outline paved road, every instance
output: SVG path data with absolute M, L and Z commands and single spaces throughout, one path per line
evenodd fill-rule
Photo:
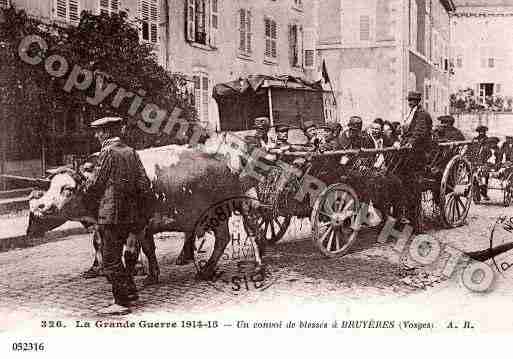
M 383 245 L 375 243 L 377 235 L 371 231 L 364 234 L 354 251 L 340 259 L 325 259 L 316 249 L 308 238 L 300 238 L 307 230 L 307 223 L 298 223 L 284 241 L 269 250 L 267 260 L 273 270 L 275 281 L 267 290 L 240 290 L 236 296 L 227 284 L 222 291 L 208 283 L 199 281 L 194 278 L 196 271 L 194 265 L 178 267 L 174 263 L 183 242 L 181 234 L 167 234 L 157 237 L 157 252 L 162 274 L 161 284 L 142 288 L 142 276 L 135 279 L 140 289 L 140 299 L 134 309 L 134 315 L 147 314 L 155 312 L 184 313 L 198 313 L 222 311 L 237 308 L 255 309 L 264 304 L 267 310 L 283 308 L 284 303 L 329 303 L 341 302 L 370 303 L 374 301 L 393 303 L 398 299 L 413 306 L 426 301 L 439 302 L 446 296 L 457 301 L 467 301 L 467 307 L 476 298 L 456 280 L 447 280 L 436 274 L 436 268 L 424 268 L 412 265 L 411 261 L 403 261 L 390 244 Z M 93 318 L 97 309 L 109 304 L 111 300 L 110 287 L 104 278 L 84 279 L 79 275 L 92 263 L 92 250 L 88 235 L 71 236 L 61 241 L 0 253 L 0 319 L 8 323 L 16 319 L 13 313 L 36 316 L 83 317 Z M 429 233 L 457 248 L 465 250 L 484 249 L 488 243 L 487 229 L 496 217 L 505 212 L 504 208 L 493 203 L 472 207 L 467 226 L 452 230 L 430 229 Z M 505 298 L 513 289 L 509 282 L 501 279 L 498 283 L 498 298 Z M 500 199 L 497 194 L 492 196 L 493 201 Z

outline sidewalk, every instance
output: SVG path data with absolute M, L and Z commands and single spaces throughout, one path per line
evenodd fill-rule
M 71 235 L 87 233 L 87 230 L 78 222 L 67 222 L 61 226 L 53 230 L 48 232 L 41 238 L 35 238 L 28 240 L 26 237 L 26 231 L 28 224 L 28 211 L 22 211 L 12 214 L 0 216 L 0 251 L 4 251 L 9 249 L 23 247 L 31 246 L 63 238 Z

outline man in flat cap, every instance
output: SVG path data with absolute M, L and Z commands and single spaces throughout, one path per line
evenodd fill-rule
M 418 234 L 421 230 L 420 216 L 421 204 L 421 196 L 420 179 L 423 175 L 427 161 L 427 155 L 430 149 L 432 140 L 432 119 L 428 112 L 424 111 L 421 105 L 421 93 L 411 91 L 407 97 L 409 112 L 404 122 L 401 142 L 401 146 L 411 147 L 412 151 L 404 165 L 399 170 L 399 174 L 405 186 L 405 196 L 406 217 L 413 225 L 414 231 Z
M 128 306 L 131 301 L 137 300 L 137 290 L 131 273 L 122 263 L 123 248 L 130 233 L 140 233 L 146 225 L 152 213 L 149 207 L 151 192 L 150 183 L 140 159 L 136 151 L 122 142 L 120 138 L 123 119 L 115 117 L 106 117 L 93 122 L 91 126 L 95 132 L 95 138 L 102 144 L 96 167 L 83 189 L 85 200 L 94 203 L 99 203 L 98 210 L 98 228 L 102 241 L 103 270 L 111 284 L 114 298 L 114 304 L 98 312 L 107 315 L 124 314 L 130 311 Z M 127 267 L 137 262 L 137 256 L 133 258 L 125 258 Z
M 339 139 L 339 149 L 343 150 L 352 149 L 373 148 L 374 146 L 370 138 L 366 134 L 362 133 L 362 121 L 361 117 L 357 116 L 351 116 L 348 123 L 348 129 L 342 133 Z
M 488 129 L 489 128 L 483 125 L 479 125 L 476 129 L 476 132 L 479 134 L 472 140 L 479 143 L 478 162 L 482 165 L 478 171 L 479 183 L 479 189 L 480 195 L 484 200 L 488 201 L 489 199 L 488 195 L 487 195 L 489 179 L 489 172 L 488 167 L 486 164 L 489 160 L 492 155 L 492 152 L 490 147 L 489 138 L 487 135 Z
M 443 116 L 439 116 L 438 119 L 440 123 L 433 131 L 433 139 L 438 142 L 463 141 L 465 140 L 465 138 L 461 131 L 454 126 L 455 118 L 449 115 L 445 115 Z

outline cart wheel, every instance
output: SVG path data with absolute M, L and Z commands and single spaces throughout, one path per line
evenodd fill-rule
M 440 211 L 442 220 L 447 227 L 454 227 L 461 226 L 464 222 L 469 212 L 473 194 L 475 194 L 473 183 L 472 172 L 470 163 L 464 158 L 458 155 L 450 160 L 445 168 L 441 182 L 440 195 Z M 477 192 L 480 189 L 476 188 Z
M 507 178 L 504 183 L 505 183 L 504 188 L 504 206 L 508 208 L 511 204 L 513 197 L 513 173 L 507 177 Z
M 266 210 L 260 210 L 255 221 L 259 233 L 265 233 L 266 244 L 274 244 L 281 240 L 285 234 L 290 224 L 292 216 L 273 215 L 272 211 Z M 256 230 L 250 228 L 249 222 L 247 218 L 243 216 L 243 221 L 244 227 L 247 233 L 256 233 Z
M 357 217 L 360 206 L 358 197 L 354 189 L 347 185 L 338 183 L 330 186 L 323 191 L 319 196 L 314 205 L 311 216 L 312 230 L 312 239 L 321 252 L 328 257 L 336 257 L 345 255 L 358 237 L 359 227 L 357 224 Z

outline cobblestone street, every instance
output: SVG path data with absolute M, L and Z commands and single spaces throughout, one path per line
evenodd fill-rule
M 309 229 L 296 224 L 295 229 L 288 233 L 287 238 L 269 250 L 266 261 L 276 272 L 276 280 L 267 290 L 241 290 L 235 295 L 229 290 L 221 291 L 207 282 L 195 280 L 196 269 L 194 265 L 178 266 L 174 264 L 183 243 L 182 234 L 171 234 L 159 235 L 156 240 L 158 257 L 161 268 L 161 283 L 143 288 L 141 275 L 135 279 L 140 291 L 140 299 L 133 308 L 133 315 L 148 314 L 153 312 L 188 313 L 199 313 L 207 311 L 222 311 L 227 309 L 266 303 L 271 306 L 290 299 L 310 301 L 392 299 L 400 297 L 408 297 L 416 292 L 429 293 L 431 287 L 459 287 L 435 275 L 428 269 L 413 268 L 402 265 L 398 254 L 394 252 L 390 243 L 383 245 L 375 243 L 377 236 L 376 232 L 368 231 L 363 235 L 353 252 L 343 258 L 327 259 L 320 254 L 306 235 Z M 0 319 L 9 320 L 9 313 L 24 312 L 38 317 L 51 316 L 81 318 L 95 318 L 97 310 L 109 304 L 112 299 L 109 285 L 105 278 L 83 279 L 80 274 L 91 266 L 93 255 L 89 235 L 77 235 L 58 241 L 0 253 Z M 500 206 L 493 203 L 484 205 L 472 205 L 468 226 L 450 230 L 433 229 L 429 232 L 443 241 L 463 250 L 485 249 L 488 242 L 487 229 L 496 217 L 506 210 Z

